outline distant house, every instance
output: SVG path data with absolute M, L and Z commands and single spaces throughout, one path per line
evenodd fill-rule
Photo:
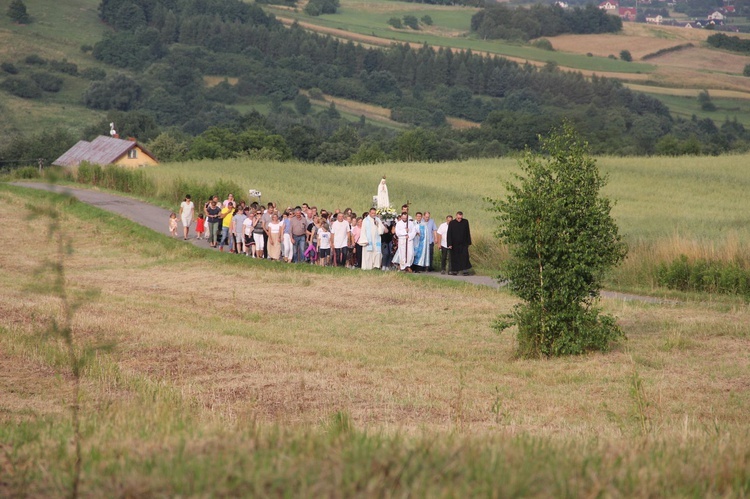
M 707 16 L 707 20 L 712 21 L 722 21 L 726 18 L 725 17 L 722 13 L 718 11 L 713 12 Z
M 652 17 L 646 17 L 646 22 L 648 23 L 660 25 L 663 23 L 663 16 L 659 15 Z
M 598 7 L 604 11 L 609 14 L 618 15 L 619 11 L 619 3 L 615 1 L 606 0 L 601 2 Z
M 134 140 L 125 140 L 103 136 L 99 136 L 90 142 L 81 140 L 70 149 L 52 163 L 53 165 L 70 167 L 77 166 L 82 162 L 103 165 L 114 164 L 120 166 L 134 167 L 159 164 L 156 158 L 140 144 Z
M 698 21 L 693 21 L 695 22 L 689 22 L 684 25 L 685 28 L 695 28 L 702 29 L 703 27 L 702 23 Z
M 555 5 L 560 7 L 564 9 L 567 9 L 569 6 L 570 5 L 566 2 L 561 0 L 557 0 L 555 3 Z
M 619 17 L 625 21 L 635 21 L 636 17 L 636 7 L 619 7 Z

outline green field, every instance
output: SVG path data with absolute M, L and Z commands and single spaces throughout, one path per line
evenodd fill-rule
M 485 197 L 497 198 L 505 195 L 503 185 L 518 171 L 517 159 L 505 158 L 428 164 L 422 163 L 390 163 L 366 166 L 338 166 L 296 163 L 267 163 L 242 160 L 210 161 L 165 164 L 147 171 L 167 193 L 176 177 L 212 183 L 216 179 L 233 180 L 244 187 L 262 191 L 264 200 L 277 202 L 282 207 L 306 202 L 330 209 L 350 207 L 358 212 L 368 209 L 381 176 L 387 174 L 391 203 L 399 206 L 409 200 L 414 210 L 430 210 L 438 219 L 462 209 L 478 235 L 489 235 L 495 228 Z M 616 201 L 613 213 L 627 239 L 656 241 L 678 233 L 688 238 L 716 241 L 731 232 L 737 232 L 742 240 L 750 243 L 750 227 L 745 223 L 746 213 L 750 212 L 750 200 L 744 194 L 750 187 L 746 166 L 750 155 L 735 155 L 708 159 L 691 157 L 671 158 L 660 157 L 598 158 L 598 165 L 611 180 L 604 193 Z
M 338 13 L 313 17 L 300 12 L 294 12 L 267 6 L 267 10 L 281 17 L 287 17 L 322 26 L 399 42 L 424 43 L 430 45 L 456 48 L 544 62 L 552 61 L 562 66 L 575 69 L 605 72 L 636 73 L 647 73 L 655 70 L 652 64 L 627 62 L 601 57 L 590 57 L 575 54 L 541 50 L 531 46 L 510 43 L 498 40 L 479 40 L 468 36 L 471 16 L 475 10 L 455 6 L 449 10 L 427 7 L 418 10 L 417 4 L 393 2 L 380 0 L 363 1 L 359 0 L 343 1 Z M 462 36 L 442 36 L 433 32 L 391 29 L 386 22 L 393 16 L 399 17 L 410 14 L 420 17 L 428 13 L 433 19 L 435 27 L 463 31 Z
M 719 127 L 727 119 L 732 120 L 736 119 L 740 123 L 746 127 L 750 127 L 750 100 L 744 99 L 731 99 L 711 97 L 711 102 L 717 107 L 717 111 L 705 111 L 701 109 L 701 105 L 695 97 L 672 96 L 661 94 L 649 94 L 661 101 L 668 106 L 673 117 L 678 117 L 686 119 L 691 119 L 694 114 L 698 119 L 711 118 Z
M 36 213 L 33 230 L 16 232 L 14 244 L 0 246 L 1 284 L 5 294 L 0 306 L 0 491 L 3 497 L 70 497 L 75 458 L 75 440 L 70 413 L 75 383 L 63 343 L 52 334 L 53 320 L 61 321 L 61 298 L 47 294 L 54 288 L 49 261 L 62 261 L 68 296 L 85 298 L 70 322 L 77 353 L 83 356 L 79 399 L 81 463 L 80 497 L 227 496 L 280 497 L 518 497 L 746 497 L 750 492 L 750 393 L 747 389 L 750 307 L 716 298 L 664 305 L 604 299 L 604 310 L 617 316 L 629 339 L 610 353 L 560 359 L 526 360 L 515 358 L 513 334 L 496 335 L 490 325 L 499 313 L 507 313 L 516 301 L 503 291 L 423 277 L 278 264 L 202 250 L 92 208 L 51 195 L 0 185 L 0 225 L 9 226 Z M 49 216 L 56 213 L 72 249 L 68 253 L 47 242 Z M 35 249 L 19 257 L 18 247 Z

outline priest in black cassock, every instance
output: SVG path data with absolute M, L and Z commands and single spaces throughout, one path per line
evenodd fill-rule
M 463 213 L 458 211 L 455 218 L 449 223 L 447 231 L 447 245 L 450 251 L 451 265 L 451 275 L 456 275 L 459 271 L 468 276 L 471 266 L 469 255 L 469 246 L 472 244 L 469 224 L 468 220 L 463 218 Z

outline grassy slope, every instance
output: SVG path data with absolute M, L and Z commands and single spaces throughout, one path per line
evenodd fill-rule
M 79 71 L 92 66 L 103 67 L 90 56 L 81 52 L 80 47 L 84 44 L 92 45 L 100 39 L 106 27 L 99 22 L 97 11 L 99 0 L 73 0 L 62 2 L 55 0 L 26 0 L 27 9 L 33 20 L 29 26 L 14 25 L 6 15 L 0 16 L 0 62 L 13 62 L 23 73 L 30 69 L 21 61 L 30 54 L 37 54 L 46 59 L 65 60 L 78 64 Z M 104 113 L 89 110 L 82 106 L 81 95 L 90 82 L 62 74 L 64 81 L 63 90 L 57 94 L 45 94 L 42 99 L 28 100 L 15 97 L 0 91 L 0 111 L 4 119 L 0 122 L 1 142 L 7 139 L 8 134 L 27 134 L 36 133 L 53 126 L 60 126 L 79 131 L 100 118 Z M 105 67 L 108 72 L 113 70 Z
M 77 343 L 116 342 L 115 350 L 94 355 L 84 370 L 82 405 L 83 451 L 83 496 L 210 495 L 374 495 L 697 496 L 740 496 L 750 491 L 750 435 L 747 428 L 750 319 L 748 307 L 692 303 L 664 306 L 605 301 L 605 309 L 616 314 L 628 335 L 627 344 L 610 354 L 543 361 L 514 360 L 511 335 L 495 336 L 489 322 L 514 304 L 504 292 L 389 274 L 369 274 L 264 265 L 246 259 L 201 251 L 83 205 L 60 203 L 74 252 L 65 261 L 69 291 L 99 290 L 99 297 L 81 306 L 73 321 Z M 72 470 L 69 418 L 70 378 L 59 343 L 41 336 L 58 310 L 56 299 L 44 296 L 45 278 L 34 274 L 55 247 L 39 243 L 48 220 L 44 215 L 33 222 L 37 230 L 17 233 L 16 244 L 0 246 L 4 299 L 0 304 L 0 388 L 0 461 L 3 471 L 0 495 L 63 496 Z M 0 186 L 0 224 L 7 226 L 30 208 L 49 214 L 58 202 L 54 196 Z M 33 247 L 38 250 L 19 259 L 16 247 Z

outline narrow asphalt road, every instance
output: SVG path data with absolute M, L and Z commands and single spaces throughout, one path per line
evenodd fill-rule
M 170 211 L 138 200 L 95 190 L 76 188 L 51 184 L 32 182 L 14 182 L 10 185 L 28 188 L 44 190 L 72 196 L 80 201 L 119 215 L 153 230 L 168 236 L 168 222 Z M 427 275 L 458 281 L 498 288 L 504 285 L 492 277 L 475 275 L 469 276 L 453 276 L 437 273 L 430 273 Z M 626 301 L 636 301 L 650 303 L 663 303 L 667 301 L 658 298 L 607 291 L 602 291 L 601 295 L 605 298 Z M 207 241 L 195 239 L 194 232 L 188 242 L 198 247 L 209 249 Z M 182 227 L 180 223 L 177 234 L 182 235 Z

